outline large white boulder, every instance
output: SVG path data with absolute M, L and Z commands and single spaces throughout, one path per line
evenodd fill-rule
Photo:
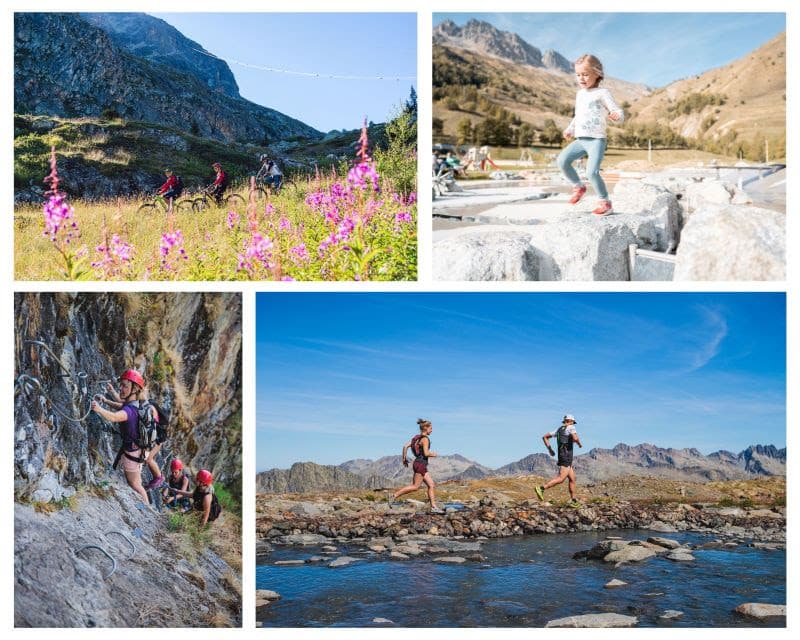
M 630 616 L 614 613 L 601 613 L 597 614 L 589 614 L 570 616 L 563 618 L 552 620 L 545 624 L 546 628 L 560 627 L 577 628 L 607 628 L 632 627 L 638 625 L 638 618 L 634 616 Z
M 675 194 L 662 187 L 637 181 L 630 180 L 617 183 L 613 196 L 614 211 L 622 213 L 621 219 L 631 226 L 640 249 L 671 252 L 677 247 L 680 237 L 680 229 L 683 223 L 683 210 Z
M 777 281 L 785 279 L 786 241 L 785 234 L 785 214 L 757 207 L 729 205 L 722 207 L 706 207 L 693 212 L 682 232 L 680 245 L 677 250 L 674 281 L 716 281 L 739 280 Z
M 493 225 L 463 228 L 434 244 L 433 259 L 433 277 L 438 280 L 518 280 L 557 281 L 628 280 L 627 252 L 629 244 L 636 243 L 636 237 L 628 225 L 612 217 L 589 220 L 584 217 L 564 219 L 557 224 L 553 223 L 527 226 L 523 229 Z
M 687 203 L 687 207 L 691 210 L 699 209 L 708 204 L 724 205 L 729 204 L 734 193 L 734 187 L 719 181 L 713 180 L 687 184 L 685 191 L 685 196 Z

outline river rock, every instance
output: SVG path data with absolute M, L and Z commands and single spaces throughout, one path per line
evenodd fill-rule
M 729 280 L 748 281 L 773 281 L 784 280 L 786 255 L 785 214 L 757 207 L 729 205 L 724 207 L 698 209 L 690 218 L 682 231 L 680 244 L 677 250 L 674 281 L 725 281 Z
M 275 591 L 262 589 L 256 589 L 256 603 L 258 607 L 259 601 L 269 602 L 281 599 L 281 595 Z
M 359 559 L 348 556 L 342 556 L 337 558 L 329 563 L 328 567 L 332 568 L 336 568 L 343 567 L 358 561 Z
M 602 559 L 606 562 L 624 563 L 627 562 L 638 562 L 655 556 L 656 554 L 652 548 L 636 545 L 629 544 L 623 548 L 609 553 Z
M 307 561 L 298 559 L 296 560 L 283 560 L 275 561 L 273 564 L 277 566 L 288 566 L 303 565 Z
M 659 617 L 659 619 L 666 620 L 670 620 L 682 617 L 685 614 L 681 611 L 673 610 L 665 610 Z
M 467 561 L 465 558 L 458 556 L 449 556 L 447 557 L 438 557 L 433 559 L 433 562 L 453 564 L 461 564 Z
M 629 616 L 613 613 L 602 613 L 600 614 L 590 614 L 571 616 L 550 621 L 546 623 L 545 628 L 559 627 L 580 628 L 607 628 L 632 627 L 638 625 L 638 618 L 634 616 Z
M 375 617 L 377 618 L 373 618 L 372 623 L 376 625 L 387 626 L 391 626 L 395 624 L 394 622 L 388 619 L 380 617 Z
M 677 528 L 672 524 L 659 520 L 655 520 L 646 526 L 646 528 L 655 531 L 663 533 L 673 533 L 677 532 Z
M 650 543 L 663 547 L 667 549 L 676 549 L 682 546 L 681 543 L 675 540 L 661 537 L 651 537 L 646 540 Z
M 758 603 L 745 603 L 738 606 L 734 609 L 735 612 L 745 616 L 759 619 L 778 618 L 786 618 L 786 606 L 782 605 Z
M 604 585 L 604 588 L 608 588 L 607 589 L 620 587 L 629 585 L 625 582 L 618 579 L 612 579 Z
M 679 562 L 690 562 L 695 560 L 695 558 L 689 551 L 681 549 L 677 549 L 672 551 L 665 556 L 668 560 Z
M 278 542 L 289 545 L 318 545 L 327 542 L 330 538 L 317 534 L 291 534 L 289 535 L 285 535 L 278 538 Z
M 400 560 L 405 560 L 410 558 L 410 556 L 406 554 L 394 550 L 390 552 L 389 556 L 391 559 Z

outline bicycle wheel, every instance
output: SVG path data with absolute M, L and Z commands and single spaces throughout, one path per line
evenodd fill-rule
M 231 194 L 225 197 L 225 202 L 227 206 L 244 206 L 246 202 L 244 197 L 238 194 Z
M 145 203 L 140 206 L 137 210 L 137 214 L 149 214 L 154 213 L 160 208 L 154 203 Z
M 207 210 L 211 205 L 211 200 L 205 197 L 199 197 L 193 201 L 193 207 L 195 211 L 201 212 Z
M 194 211 L 195 209 L 195 202 L 190 199 L 185 199 L 178 202 L 173 206 L 175 210 L 182 213 Z

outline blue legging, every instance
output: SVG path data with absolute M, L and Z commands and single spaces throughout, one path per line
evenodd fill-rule
M 606 186 L 599 173 L 600 165 L 604 157 L 607 144 L 606 138 L 592 138 L 582 137 L 576 139 L 560 152 L 557 160 L 557 164 L 568 180 L 575 186 L 580 186 L 582 183 L 572 164 L 581 157 L 588 156 L 586 172 L 589 181 L 599 197 L 604 200 L 608 200 L 608 194 Z

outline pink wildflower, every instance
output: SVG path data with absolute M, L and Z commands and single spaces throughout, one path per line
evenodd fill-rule
M 240 218 L 239 214 L 234 210 L 229 210 L 227 217 L 227 227 L 231 230 L 239 224 Z
M 289 219 L 285 215 L 281 215 L 279 220 L 278 225 L 279 230 L 286 231 L 291 229 L 291 223 Z

